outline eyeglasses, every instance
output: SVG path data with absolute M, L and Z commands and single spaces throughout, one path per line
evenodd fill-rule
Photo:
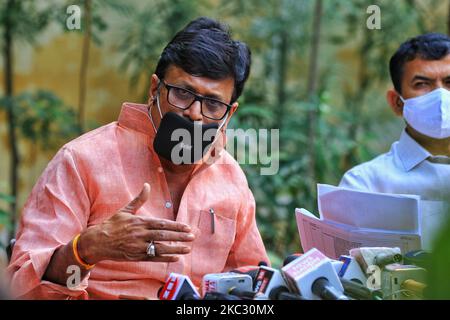
M 161 80 L 167 90 L 167 100 L 169 104 L 177 108 L 185 110 L 191 107 L 195 101 L 199 101 L 201 105 L 201 114 L 207 118 L 214 120 L 220 120 L 224 118 L 224 117 L 231 108 L 231 105 L 225 103 L 219 100 L 202 96 L 184 88 L 168 84 Z

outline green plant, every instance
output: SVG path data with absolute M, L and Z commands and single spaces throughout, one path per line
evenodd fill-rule
M 6 194 L 0 192 L 0 230 L 1 232 L 3 228 L 4 229 L 8 231 L 13 228 L 11 221 L 11 214 L 7 209 L 3 207 L 5 204 L 5 207 L 10 204 L 16 201 L 15 200 L 14 198 Z M 6 246 L 7 245 L 3 244 L 0 240 L 0 248 L 5 248 Z
M 33 148 L 39 148 L 46 150 L 58 147 L 65 142 L 67 138 L 74 137 L 79 131 L 76 120 L 76 113 L 52 92 L 44 90 L 38 90 L 34 93 L 24 92 L 16 96 L 6 96 L 0 98 L 0 108 L 9 109 L 13 109 L 15 114 L 14 130 L 18 138 L 28 141 L 32 143 Z M 11 239 L 14 235 L 16 216 L 14 210 L 0 209 L 0 224 L 4 224 L 9 232 Z M 0 200 L 10 206 L 15 205 L 15 197 L 4 194 L 0 194 Z
M 426 298 L 433 299 L 441 299 L 450 300 L 450 283 L 448 279 L 450 267 L 450 219 L 447 219 L 447 222 L 442 224 L 442 227 L 436 238 L 428 265 L 427 269 L 428 273 L 427 282 L 428 287 L 425 292 Z M 446 216 L 450 218 L 450 215 Z

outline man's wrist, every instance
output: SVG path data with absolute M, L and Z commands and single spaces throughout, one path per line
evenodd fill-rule
M 95 250 L 96 246 L 95 236 L 95 232 L 94 228 L 89 228 L 81 233 L 79 237 L 77 247 L 79 256 L 82 260 L 88 264 L 92 265 L 101 260 L 99 260 Z

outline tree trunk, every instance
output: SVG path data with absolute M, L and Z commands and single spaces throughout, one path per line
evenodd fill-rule
M 447 18 L 447 35 L 449 35 L 450 37 L 450 1 L 448 1 L 448 5 Z
M 346 100 L 352 102 L 350 106 L 352 115 L 352 120 L 348 132 L 348 137 L 353 141 L 357 142 L 357 134 L 359 129 L 365 94 L 369 86 L 370 75 L 367 71 L 368 57 L 368 53 L 371 52 L 373 45 L 373 33 L 369 31 L 366 31 L 363 37 L 363 42 L 359 50 L 359 55 L 360 57 L 358 69 L 358 91 L 353 96 L 349 96 Z M 343 157 L 343 170 L 345 171 L 354 166 L 357 162 L 357 146 L 353 146 Z
M 89 57 L 92 27 L 91 28 L 92 16 L 92 5 L 91 0 L 86 0 L 84 8 L 85 13 L 84 28 L 84 32 L 82 54 L 80 69 L 79 86 L 78 118 L 78 121 L 80 133 L 83 133 L 85 129 L 85 106 L 87 86 L 87 74 L 89 61 Z
M 317 95 L 318 97 L 318 89 L 319 59 L 318 60 L 319 52 L 320 35 L 322 12 L 322 0 L 316 0 L 315 4 L 312 35 L 311 40 L 311 48 L 309 60 L 308 82 L 307 87 L 308 101 L 311 108 L 308 112 L 308 122 L 309 126 L 308 131 L 308 149 L 309 159 L 308 174 L 311 184 L 311 190 L 313 193 L 316 189 L 315 185 L 316 181 L 316 153 L 315 140 L 317 133 L 317 122 L 318 114 L 316 106 L 318 102 Z
M 10 219 L 11 227 L 9 234 L 10 239 L 15 236 L 16 215 L 18 190 L 18 178 L 19 158 L 16 133 L 15 129 L 16 125 L 16 121 L 12 101 L 14 91 L 13 84 L 13 41 L 12 36 L 13 28 L 12 13 L 15 9 L 16 4 L 14 0 L 8 0 L 6 6 L 6 11 L 4 23 L 3 47 L 4 67 L 4 90 L 6 98 L 9 101 L 7 110 L 8 128 L 10 152 L 10 193 L 15 201 L 10 204 Z
M 280 33 L 279 36 L 280 43 L 278 49 L 278 69 L 277 94 L 277 102 L 278 104 L 276 108 L 277 110 L 277 124 L 276 122 L 277 127 L 281 129 L 283 125 L 283 119 L 285 111 L 286 95 L 286 80 L 287 66 L 288 44 L 288 36 L 287 31 L 283 28 Z

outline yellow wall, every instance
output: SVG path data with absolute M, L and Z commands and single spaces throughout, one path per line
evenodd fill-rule
M 82 40 L 82 34 L 75 32 L 62 32 L 58 26 L 53 25 L 38 39 L 37 46 L 32 46 L 20 43 L 14 46 L 14 91 L 16 95 L 25 90 L 47 89 L 52 91 L 63 100 L 66 104 L 76 108 L 78 104 L 79 71 L 81 58 Z M 142 85 L 136 90 L 129 90 L 128 76 L 119 72 L 118 67 L 121 58 L 112 48 L 116 29 L 112 29 L 102 37 L 106 39 L 100 48 L 91 42 L 91 48 L 87 82 L 86 115 L 88 122 L 94 120 L 98 126 L 117 120 L 122 102 L 127 101 L 141 102 Z M 53 157 L 57 150 L 52 150 L 45 152 L 28 143 L 20 141 L 20 153 L 22 161 L 20 171 L 18 209 L 22 207 L 29 193 L 48 162 Z M 9 193 L 9 151 L 5 111 L 0 111 L 0 192 Z M 3 91 L 3 76 L 0 80 L 1 91 Z M 0 72 L 4 72 L 1 67 Z

